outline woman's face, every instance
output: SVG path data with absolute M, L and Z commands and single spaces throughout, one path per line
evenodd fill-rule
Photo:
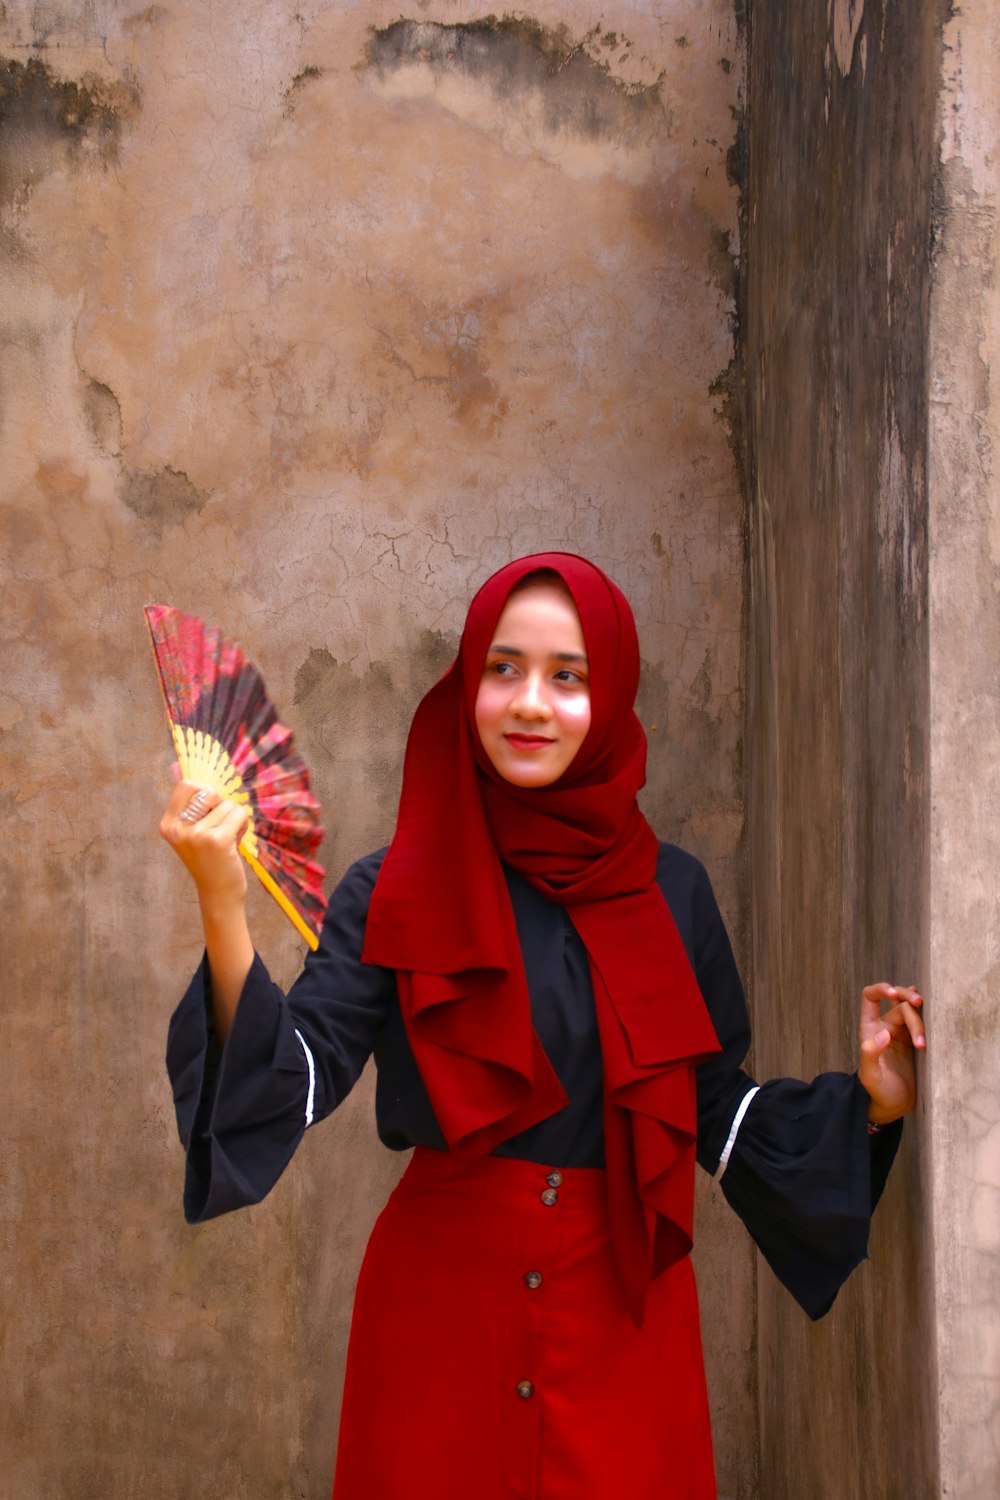
M 475 717 L 481 743 L 493 767 L 506 781 L 521 787 L 543 787 L 553 783 L 569 768 L 589 729 L 591 714 L 588 666 L 580 618 L 567 590 L 555 582 L 537 581 L 511 594 L 499 619 L 486 658 L 476 700 Z

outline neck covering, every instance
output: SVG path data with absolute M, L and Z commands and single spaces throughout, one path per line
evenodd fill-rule
M 655 878 L 659 842 L 635 801 L 645 779 L 646 739 L 633 707 L 639 676 L 639 647 L 632 612 L 623 594 L 598 567 L 570 553 L 542 553 L 510 563 L 487 581 L 471 603 L 456 661 L 419 704 L 408 737 L 397 828 L 370 902 L 363 958 L 397 970 L 400 1007 L 417 1066 L 450 1151 L 482 1154 L 565 1106 L 567 1096 L 533 1029 L 527 983 L 501 860 L 566 910 L 587 950 L 603 1057 L 605 1143 L 612 1250 L 626 1303 L 635 1322 L 641 1324 L 648 1281 L 691 1249 L 696 1131 L 694 1064 L 720 1048 L 676 926 Z M 579 612 L 589 665 L 591 725 L 570 767 L 550 787 L 522 788 L 505 781 L 491 765 L 475 728 L 475 701 L 488 648 L 507 599 L 519 580 L 542 569 L 559 574 Z

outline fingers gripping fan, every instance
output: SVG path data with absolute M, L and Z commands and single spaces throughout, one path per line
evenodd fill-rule
M 292 731 L 280 722 L 260 674 L 236 644 L 197 617 L 160 604 L 144 609 L 183 779 L 211 787 L 245 808 L 249 821 L 239 851 L 312 948 L 316 949 L 325 905 L 322 889 L 324 869 L 313 857 L 323 837 L 318 804 L 310 789 L 308 767 L 294 747 Z

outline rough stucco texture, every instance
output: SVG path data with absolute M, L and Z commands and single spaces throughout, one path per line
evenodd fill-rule
M 6 998 L 0 1026 L 6 1142 L 3 1184 L 5 1397 L 0 1425 L 0 1489 L 21 1499 L 327 1496 L 351 1290 L 368 1228 L 400 1164 L 375 1144 L 367 1083 L 302 1149 L 293 1169 L 261 1208 L 191 1231 L 180 1220 L 181 1163 L 161 1061 L 166 1019 L 199 949 L 190 891 L 153 832 L 170 762 L 140 607 L 158 599 L 202 614 L 244 640 L 299 734 L 331 825 L 325 858 L 332 875 L 391 833 L 406 719 L 453 649 L 471 587 L 510 556 L 549 545 L 580 550 L 606 565 L 635 601 L 647 660 L 641 707 L 652 743 L 648 807 L 659 828 L 706 859 L 731 917 L 740 911 L 742 566 L 739 486 L 721 403 L 733 352 L 736 190 L 727 173 L 741 73 L 734 17 L 721 0 L 604 10 L 547 0 L 518 22 L 493 22 L 474 4 L 446 4 L 407 18 L 386 4 L 20 4 L 0 11 L 0 301 L 4 596 L 0 768 Z M 706 1193 L 700 1263 L 722 1495 L 753 1493 L 752 1259 Z M 297 942 L 262 897 L 253 903 L 257 942 L 283 981 L 298 965 Z
M 753 6 L 750 44 L 747 333 L 751 516 L 749 790 L 753 986 L 758 1072 L 804 1075 L 853 1064 L 860 986 L 887 977 L 920 984 L 939 1008 L 950 999 L 930 976 L 927 548 L 928 332 L 932 211 L 943 4 L 902 9 L 879 0 L 789 5 L 761 0 Z M 910 1123 L 873 1232 L 870 1262 L 856 1274 L 825 1321 L 811 1328 L 764 1275 L 758 1281 L 761 1494 L 772 1500 L 863 1500 L 937 1495 L 934 1261 L 931 1252 L 927 1079 L 921 1066 L 921 1105 Z

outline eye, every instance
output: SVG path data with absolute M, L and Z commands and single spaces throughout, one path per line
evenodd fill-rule
M 508 677 L 514 674 L 516 669 L 513 663 L 509 661 L 499 660 L 487 665 L 487 671 L 499 677 Z
M 565 667 L 558 670 L 555 674 L 555 680 L 569 686 L 579 687 L 583 688 L 587 686 L 587 679 L 583 674 L 568 667 Z

